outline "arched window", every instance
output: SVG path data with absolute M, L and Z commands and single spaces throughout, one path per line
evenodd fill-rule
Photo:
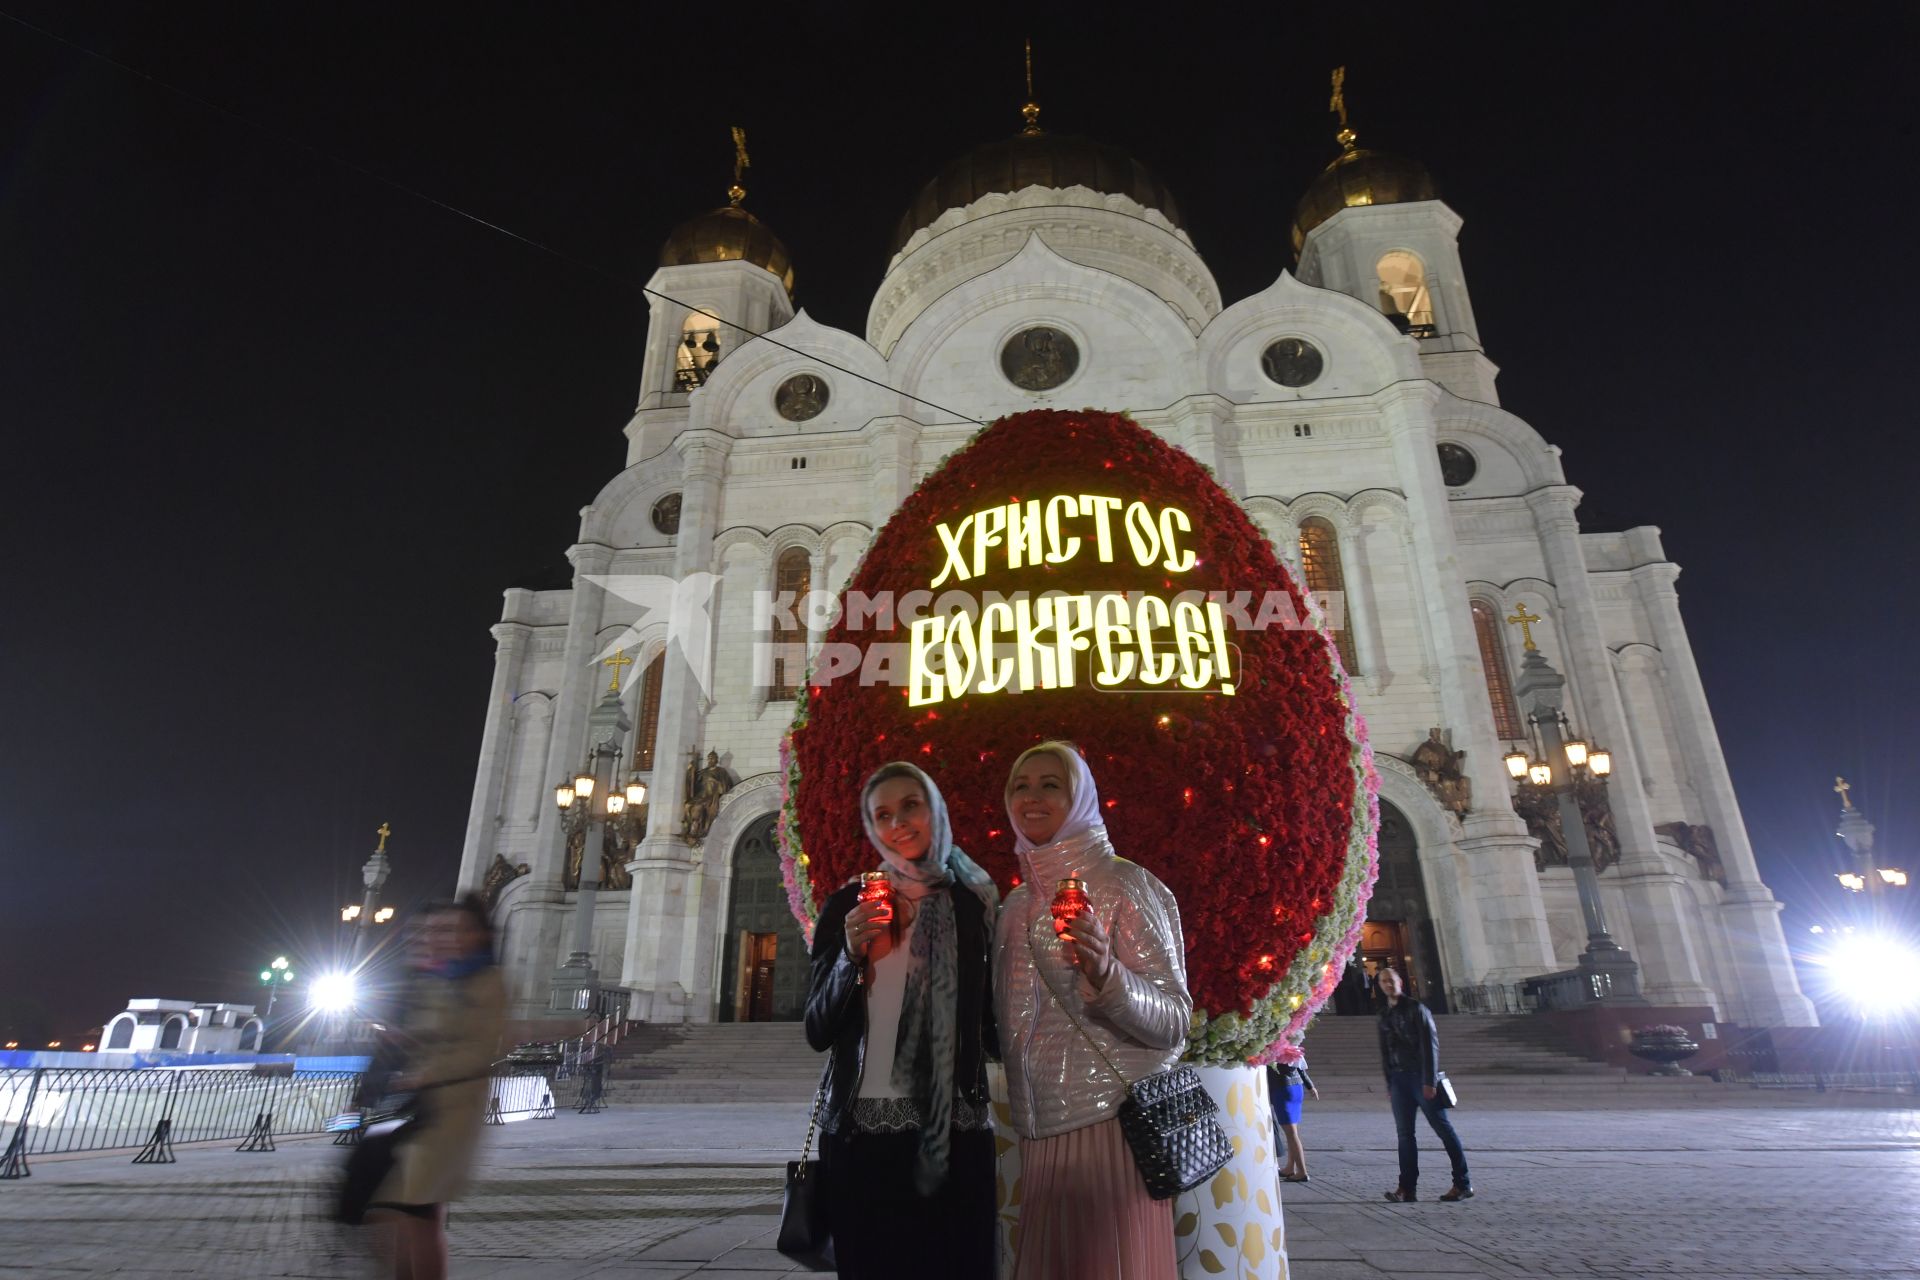
M 703 385 L 719 360 L 720 350 L 718 335 L 719 322 L 712 316 L 694 311 L 686 317 L 675 356 L 675 390 L 688 391 Z
M 638 710 L 633 757 L 634 768 L 639 771 L 653 770 L 658 732 L 665 653 L 664 648 L 644 670 Z
M 168 1050 L 179 1048 L 182 1036 L 186 1026 L 184 1018 L 173 1017 L 166 1021 L 158 1046 L 159 1049 Z
M 1301 521 L 1298 529 L 1301 569 L 1308 591 L 1322 598 L 1344 668 L 1350 675 L 1358 671 L 1352 632 L 1353 618 L 1346 591 L 1336 531 L 1329 520 L 1316 516 Z
M 1516 741 L 1527 739 L 1526 729 L 1518 711 L 1507 661 L 1498 613 L 1491 604 L 1475 598 L 1471 603 L 1473 621 L 1497 734 L 1503 740 Z
M 109 1028 L 105 1046 L 106 1050 L 122 1050 L 130 1048 L 135 1025 L 134 1018 L 122 1016 L 115 1019 Z
M 238 1052 L 251 1052 L 259 1050 L 262 1026 L 259 1022 L 251 1020 L 244 1024 L 238 1044 Z
M 772 664 L 768 700 L 789 700 L 795 698 L 797 685 L 805 670 L 807 635 L 804 604 L 810 589 L 810 555 L 804 547 L 791 547 L 780 554 L 776 562 L 774 589 L 774 621 L 771 638 Z
M 1421 337 L 1433 336 L 1435 329 L 1431 299 L 1424 266 L 1418 257 L 1404 250 L 1396 250 L 1383 255 L 1377 265 L 1380 307 L 1401 331 Z

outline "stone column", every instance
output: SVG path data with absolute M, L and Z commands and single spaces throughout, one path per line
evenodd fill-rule
M 1630 731 L 1585 560 L 1578 543 L 1577 488 L 1558 484 L 1527 495 L 1562 616 L 1551 620 L 1576 690 L 1574 722 L 1591 743 L 1611 750 L 1615 763 L 1606 791 L 1619 845 L 1618 883 L 1625 897 L 1641 971 L 1642 993 L 1654 1004 L 1719 1006 L 1717 995 L 1706 983 L 1699 943 L 1691 928 L 1691 892 L 1684 875 L 1674 870 L 1660 855 L 1633 737 Z M 1564 757 L 1550 762 L 1558 774 L 1566 768 Z
M 588 578 L 605 575 L 613 560 L 613 549 L 602 544 L 579 543 L 566 552 L 575 569 L 561 672 L 542 786 L 546 797 L 561 778 L 571 778 L 584 759 L 586 719 L 598 682 L 599 668 L 593 664 L 597 635 L 602 623 L 605 592 Z M 565 836 L 559 810 L 544 796 L 539 806 L 529 893 L 555 903 L 564 897 Z
M 918 444 L 922 431 L 921 424 L 903 417 L 888 420 L 876 429 L 872 444 L 875 480 L 869 522 L 877 532 L 915 487 Z
M 532 631 L 519 622 L 503 621 L 490 630 L 496 642 L 496 663 L 490 687 L 489 701 L 457 885 L 461 893 L 478 890 L 495 849 L 510 752 L 504 748 L 513 719 L 513 697 L 518 685 L 522 663 Z M 521 589 L 508 590 L 507 614 L 516 612 L 515 594 L 526 595 Z
M 1425 612 L 1417 622 L 1431 638 L 1434 676 L 1443 721 L 1452 731 L 1456 747 L 1467 751 L 1463 770 L 1472 783 L 1473 808 L 1462 820 L 1463 834 L 1458 843 L 1468 862 L 1472 895 L 1481 918 L 1492 967 L 1486 973 L 1456 976 L 1455 982 L 1513 982 L 1553 970 L 1553 952 L 1533 857 L 1536 843 L 1512 809 L 1501 744 L 1497 740 L 1444 485 L 1440 475 L 1430 397 L 1437 393 L 1430 384 L 1402 384 L 1384 394 L 1383 418 L 1408 504 L 1410 568 L 1415 580 L 1427 584 L 1419 598 Z
M 714 642 L 709 631 L 702 654 L 686 654 L 677 640 L 670 641 L 662 667 L 662 694 L 647 834 L 627 866 L 632 876 L 622 985 L 634 992 L 632 1017 L 657 1022 L 676 1022 L 705 1017 L 706 993 L 693 990 L 688 933 L 698 927 L 699 906 L 693 846 L 680 830 L 688 753 L 699 746 L 710 695 L 699 674 L 711 680 Z M 675 575 L 682 581 L 714 569 L 711 561 L 730 440 L 713 432 L 689 431 L 675 441 L 683 462 L 682 514 L 675 550 Z
M 1238 498 L 1246 497 L 1245 469 L 1240 452 L 1240 430 L 1232 415 L 1232 404 L 1224 397 L 1213 395 L 1196 395 L 1179 402 L 1174 408 L 1173 418 L 1179 429 L 1183 446 L 1190 455 L 1210 469 L 1218 483 Z
M 1741 988 L 1736 1015 L 1751 1025 L 1818 1025 L 1814 1007 L 1800 989 L 1779 919 L 1780 906 L 1761 879 L 1679 607 L 1675 585 L 1680 568 L 1664 561 L 1632 570 L 1632 579 L 1667 668 L 1670 696 L 1674 701 L 1674 730 L 1685 754 L 1705 820 L 1713 830 L 1727 876 L 1727 887 L 1720 911 Z

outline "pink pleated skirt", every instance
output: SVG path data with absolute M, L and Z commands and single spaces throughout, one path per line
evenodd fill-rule
M 1051 1138 L 1021 1141 L 1021 1180 L 1020 1233 L 1014 1280 L 1178 1280 L 1171 1201 L 1154 1201 L 1148 1194 L 1118 1121 L 1111 1120 Z

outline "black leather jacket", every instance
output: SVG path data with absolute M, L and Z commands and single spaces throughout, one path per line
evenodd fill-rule
M 1380 1014 L 1378 1020 L 1379 1043 L 1385 1072 L 1411 1071 L 1420 1073 L 1422 1085 L 1434 1085 L 1438 1071 L 1437 1029 L 1431 1014 L 1421 1001 L 1404 995 L 1398 1002 L 1389 1004 Z
M 826 1092 L 819 1123 L 827 1133 L 843 1132 L 859 1090 L 866 1042 L 866 1007 L 861 968 L 846 952 L 844 921 L 857 899 L 857 883 L 836 891 L 823 906 L 816 925 L 811 952 L 811 978 L 804 1022 L 809 1043 L 816 1051 L 832 1051 L 826 1070 Z M 955 910 L 958 976 L 957 1044 L 953 1076 L 956 1092 L 981 1106 L 987 1103 L 986 1061 L 1000 1055 L 990 995 L 990 938 L 982 902 L 970 891 L 957 885 L 950 888 Z

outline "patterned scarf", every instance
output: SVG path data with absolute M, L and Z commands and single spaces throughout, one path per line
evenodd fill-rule
M 912 764 L 897 762 L 879 768 L 865 783 L 860 798 L 861 821 L 871 844 L 879 852 L 891 880 L 911 882 L 931 890 L 918 900 L 890 1081 L 926 1107 L 915 1164 L 915 1186 L 921 1195 L 931 1195 L 945 1180 L 949 1164 L 957 1032 L 958 974 L 956 917 L 950 890 L 956 882 L 977 895 L 983 904 L 987 932 L 990 937 L 999 894 L 990 877 L 952 843 L 950 822 L 942 794 L 931 778 Z M 919 860 L 904 858 L 881 839 L 870 814 L 869 799 L 876 786 L 895 778 L 910 778 L 923 789 L 930 815 L 930 840 L 927 854 Z

